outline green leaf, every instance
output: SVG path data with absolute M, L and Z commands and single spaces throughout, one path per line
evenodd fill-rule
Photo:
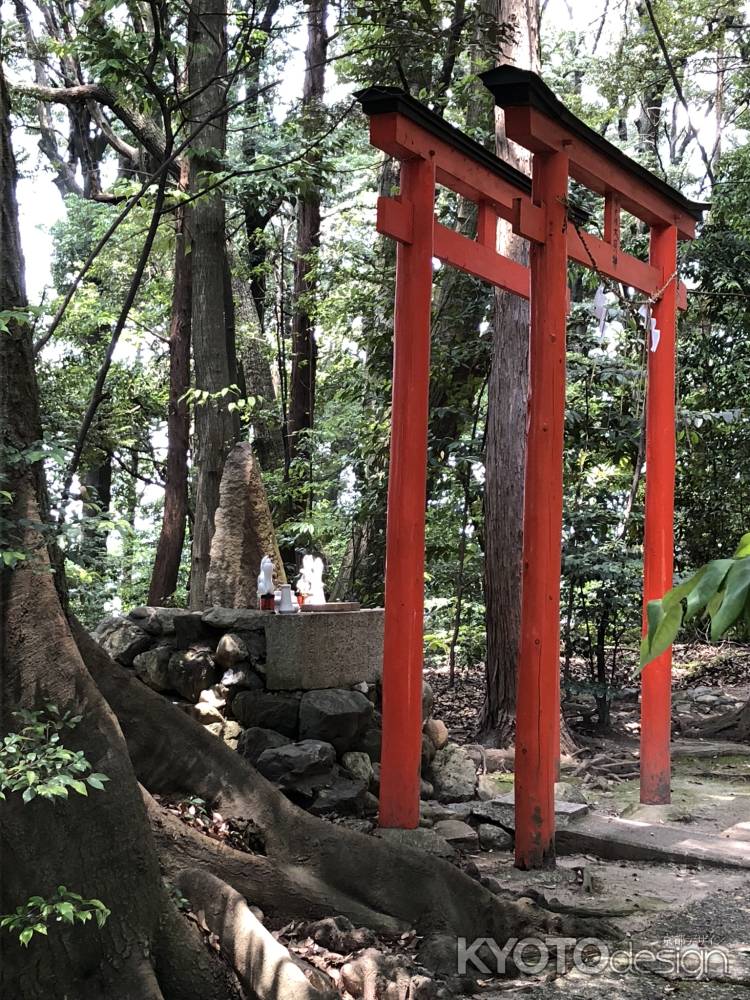
M 23 946 L 27 947 L 29 942 L 33 935 L 34 931 L 32 927 L 28 927 L 21 931 L 19 937 L 20 941 Z
M 701 578 L 697 581 L 698 584 L 693 591 L 687 598 L 685 614 L 685 621 L 689 620 L 705 607 L 721 587 L 727 574 L 733 565 L 733 559 L 717 559 L 707 564 L 696 576 Z
M 741 559 L 750 556 L 750 532 L 746 532 L 741 538 L 737 548 L 734 554 L 734 559 Z
M 727 575 L 724 591 L 724 598 L 719 608 L 711 617 L 711 640 L 717 640 L 732 625 L 741 617 L 744 605 L 748 597 L 748 592 L 750 588 L 750 558 L 744 558 L 736 561 Z
M 658 601 L 649 602 L 647 610 L 649 622 L 648 636 L 643 640 L 641 648 L 641 670 L 668 649 L 672 644 L 682 624 L 683 609 L 681 603 L 672 604 L 665 613 L 661 608 L 652 610 L 652 605 L 663 603 Z M 652 622 L 657 623 L 652 630 Z
M 60 917 L 62 919 L 70 923 L 74 923 L 75 915 L 75 911 L 73 905 L 69 902 L 61 902 L 56 905 L 56 910 Z

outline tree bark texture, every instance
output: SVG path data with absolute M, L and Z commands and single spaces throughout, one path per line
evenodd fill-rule
M 185 207 L 176 212 L 174 277 L 169 338 L 169 398 L 168 403 L 166 476 L 162 525 L 150 582 L 148 601 L 150 605 L 162 605 L 174 594 L 177 585 L 188 512 L 188 461 L 190 418 L 188 403 L 184 397 L 190 386 L 190 357 L 192 290 L 192 254 L 187 252 L 185 226 Z M 183 170 L 184 178 L 187 182 L 187 171 Z
M 292 326 L 292 367 L 291 372 L 288 434 L 290 458 L 309 455 L 309 451 L 300 436 L 313 427 L 317 349 L 315 342 L 312 299 L 315 289 L 313 273 L 320 244 L 321 196 L 319 169 L 321 155 L 319 149 L 312 149 L 305 158 L 308 175 L 304 180 L 297 199 L 297 231 L 293 297 L 294 307 Z M 311 143 L 320 127 L 325 81 L 325 69 L 328 40 L 326 30 L 327 0 L 307 0 L 308 36 L 302 106 L 303 121 L 302 132 L 304 143 Z
M 505 291 L 496 290 L 495 301 L 493 354 L 489 378 L 485 468 L 485 595 L 487 632 L 486 693 L 480 724 L 484 738 L 501 744 L 508 741 L 515 709 L 520 634 L 524 475 L 528 380 L 529 303 Z M 502 46 L 502 60 L 537 72 L 539 68 L 539 10 L 537 0 L 497 0 L 496 11 L 498 24 L 509 28 Z M 530 173 L 530 153 L 506 139 L 502 109 L 495 109 L 496 153 L 526 173 Z M 500 223 L 498 251 L 521 263 L 528 264 L 528 245 Z
M 193 203 L 190 214 L 190 227 L 192 266 L 192 326 L 193 354 L 196 389 L 216 393 L 232 384 L 233 345 L 228 349 L 225 301 L 225 207 L 220 189 L 201 196 Z M 204 174 L 220 168 L 226 145 L 225 81 L 227 70 L 226 6 L 217 0 L 195 0 L 190 13 L 188 79 L 191 98 L 187 109 L 196 128 L 190 162 L 190 191 L 195 195 L 206 187 Z M 228 411 L 229 395 L 196 405 L 194 438 L 195 510 L 190 587 L 190 607 L 203 608 L 215 513 L 218 506 L 220 481 L 226 456 L 239 435 L 238 417 Z

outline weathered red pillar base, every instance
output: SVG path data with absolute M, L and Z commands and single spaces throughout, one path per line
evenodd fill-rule
M 535 153 L 533 160 L 533 200 L 545 207 L 545 242 L 530 247 L 531 299 L 529 405 L 524 509 L 523 596 L 517 706 L 515 769 L 515 866 L 524 869 L 551 867 L 555 862 L 554 786 L 559 748 L 560 678 L 559 659 L 559 607 L 563 485 L 563 447 L 565 396 L 565 352 L 567 305 L 567 219 L 568 157 L 563 153 Z
M 424 582 L 424 554 L 432 269 L 435 172 L 433 160 L 413 159 L 401 164 L 401 200 L 412 205 L 411 243 L 399 243 L 397 253 L 390 463 L 387 519 L 383 683 L 383 716 L 379 823 L 381 827 L 416 828 L 419 822 L 422 702 Z
M 648 331 L 648 370 L 646 432 L 646 483 L 644 549 L 644 629 L 646 625 L 645 609 L 649 600 L 660 598 L 673 584 L 673 522 L 676 449 L 675 444 L 675 379 L 677 284 L 677 226 L 651 229 L 650 262 L 661 271 L 664 291 L 652 310 L 659 336 L 655 351 Z M 644 804 L 668 804 L 671 798 L 671 771 L 670 748 L 671 722 L 671 648 L 644 669 L 642 676 L 641 741 L 641 776 L 640 799 Z

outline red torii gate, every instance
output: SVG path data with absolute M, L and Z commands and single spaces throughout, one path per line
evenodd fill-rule
M 703 210 L 575 118 L 536 74 L 504 65 L 481 76 L 504 112 L 507 136 L 533 152 L 531 180 L 397 88 L 373 87 L 356 94 L 370 120 L 371 144 L 401 161 L 400 195 L 378 199 L 377 230 L 397 240 L 392 421 L 386 552 L 383 723 L 379 823 L 385 827 L 415 828 L 419 821 L 423 644 L 424 544 L 432 276 L 433 256 L 530 301 L 529 394 L 524 514 L 522 615 L 517 707 L 515 770 L 516 865 L 525 869 L 554 863 L 554 789 L 559 753 L 559 603 L 562 517 L 568 257 L 649 296 L 661 335 L 657 350 L 648 351 L 644 604 L 672 586 L 675 453 L 675 361 L 676 307 L 686 305 L 686 293 L 676 274 L 678 238 L 691 239 Z M 643 671 L 641 749 L 641 800 L 652 804 L 670 801 L 671 650 L 666 652 Z M 477 204 L 477 236 L 474 240 L 442 225 L 434 217 L 435 190 L 438 183 Z M 605 235 L 603 240 L 567 222 L 575 216 L 567 201 L 571 177 L 605 199 Z M 642 261 L 620 250 L 620 213 L 624 209 L 650 226 L 650 262 Z M 528 269 L 496 251 L 497 218 L 506 220 L 531 245 Z

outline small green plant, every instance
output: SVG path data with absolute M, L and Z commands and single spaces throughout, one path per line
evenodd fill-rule
M 715 642 L 732 626 L 743 620 L 750 627 L 750 533 L 745 533 L 732 558 L 712 560 L 686 580 L 671 589 L 661 599 L 650 601 L 647 607 L 648 630 L 642 641 L 640 665 L 642 669 L 670 647 L 683 624 L 701 612 L 711 621 L 710 638 Z
M 7 734 L 0 745 L 0 799 L 6 799 L 6 793 L 20 792 L 25 803 L 37 797 L 48 799 L 68 798 L 69 788 L 82 795 L 87 795 L 87 786 L 101 790 L 109 779 L 106 775 L 91 771 L 91 766 L 83 752 L 66 748 L 61 741 L 61 734 L 76 727 L 82 718 L 68 711 L 61 713 L 55 704 L 47 703 L 42 711 L 21 710 L 13 714 L 23 723 L 20 731 Z
M 7 928 L 10 932 L 17 933 L 21 944 L 26 947 L 35 933 L 47 936 L 49 924 L 53 922 L 74 924 L 75 922 L 86 923 L 94 918 L 99 928 L 103 927 L 111 912 L 99 899 L 85 899 L 79 894 L 69 891 L 64 885 L 60 885 L 53 896 L 47 899 L 40 896 L 32 896 L 12 913 L 0 917 L 0 928 Z

